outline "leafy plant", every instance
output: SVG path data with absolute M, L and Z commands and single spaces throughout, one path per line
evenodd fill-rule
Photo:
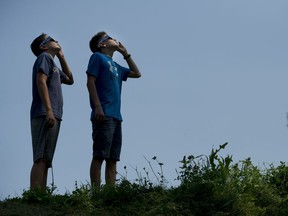
M 209 156 L 202 155 L 198 156 L 188 155 L 181 160 L 176 179 L 180 182 L 179 186 L 168 188 L 166 179 L 163 173 L 163 164 L 153 157 L 151 162 L 144 157 L 148 164 L 149 168 L 143 168 L 144 174 L 135 169 L 138 177 L 135 181 L 128 181 L 126 166 L 124 175 L 120 175 L 119 179 L 114 187 L 101 185 L 100 189 L 92 189 L 88 183 L 80 185 L 75 181 L 75 191 L 61 195 L 55 193 L 57 187 L 53 185 L 45 190 L 28 190 L 23 192 L 22 197 L 11 198 L 0 202 L 0 215 L 84 215 L 100 215 L 104 216 L 123 215 L 193 215 L 222 216 L 226 215 L 237 216 L 277 216 L 288 215 L 288 165 L 282 161 L 278 167 L 270 163 L 269 168 L 261 169 L 253 164 L 250 158 L 234 163 L 231 155 L 220 156 L 220 152 L 226 148 L 227 142 L 217 148 L 212 150 Z M 153 167 L 155 161 L 157 168 Z

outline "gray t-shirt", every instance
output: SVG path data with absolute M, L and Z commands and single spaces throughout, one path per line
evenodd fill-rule
M 61 119 L 63 114 L 63 101 L 62 90 L 61 85 L 62 81 L 66 79 L 66 74 L 57 67 L 51 55 L 46 52 L 44 52 L 38 56 L 35 62 L 33 67 L 32 82 L 32 94 L 33 98 L 30 113 L 31 120 L 32 119 L 42 115 L 46 115 L 46 109 L 40 97 L 36 81 L 37 77 L 37 73 L 42 73 L 46 74 L 48 78 L 47 83 L 48 91 L 53 111 L 55 118 Z

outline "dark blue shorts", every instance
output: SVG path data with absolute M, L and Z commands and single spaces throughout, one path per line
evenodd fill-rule
M 47 166 L 48 168 L 52 166 L 52 161 L 53 159 L 59 132 L 60 128 L 61 121 L 59 120 L 56 121 L 54 126 L 51 129 L 48 125 L 48 121 L 46 120 L 46 116 L 41 116 L 31 120 L 31 133 L 32 137 L 33 157 L 33 161 L 36 162 L 40 159 L 44 159 L 48 162 Z
M 118 161 L 120 160 L 120 155 L 122 143 L 122 132 L 121 121 L 118 120 L 112 117 L 106 117 L 104 121 L 93 121 L 92 124 L 93 134 L 92 132 L 93 144 L 93 159 L 112 159 Z

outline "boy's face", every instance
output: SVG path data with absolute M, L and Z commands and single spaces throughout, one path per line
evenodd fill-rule
M 47 36 L 42 42 L 40 45 L 40 47 L 48 51 L 52 51 L 57 53 L 58 52 L 61 50 L 61 46 L 59 45 L 58 41 L 55 40 L 51 37 L 47 35 Z
M 116 39 L 113 38 L 106 34 L 107 35 L 104 35 L 100 41 L 99 40 L 98 47 L 105 45 L 104 46 L 104 47 L 109 48 L 118 48 L 119 44 Z

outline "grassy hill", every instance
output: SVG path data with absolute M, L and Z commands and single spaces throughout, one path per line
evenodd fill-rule
M 217 149 L 212 149 L 210 156 L 184 156 L 182 160 L 180 170 L 177 177 L 181 184 L 176 187 L 166 188 L 164 176 L 160 174 L 156 184 L 151 182 L 148 178 L 139 178 L 136 183 L 132 183 L 123 177 L 115 187 L 108 187 L 102 186 L 100 190 L 96 190 L 90 189 L 89 185 L 83 185 L 79 186 L 76 184 L 73 192 L 62 195 L 54 194 L 55 187 L 50 187 L 45 191 L 24 191 L 21 197 L 6 199 L 0 203 L 0 215 L 31 215 L 35 216 L 62 215 L 76 216 L 81 215 L 85 216 L 92 215 L 110 216 L 117 215 L 143 215 L 152 216 L 169 215 L 222 216 L 226 215 L 249 216 L 288 216 L 288 167 L 284 162 L 280 162 L 280 166 L 275 167 L 271 165 L 263 170 L 256 166 L 254 166 L 249 158 L 238 162 L 234 164 L 231 156 L 221 157 L 217 154 L 228 144 L 226 142 Z M 161 167 L 162 163 L 158 163 Z

